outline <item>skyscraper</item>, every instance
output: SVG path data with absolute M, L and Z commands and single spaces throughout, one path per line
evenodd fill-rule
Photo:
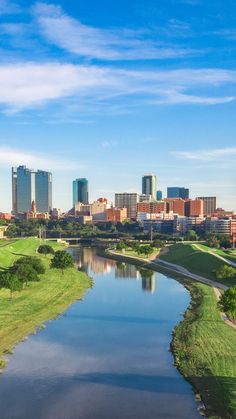
M 52 209 L 52 174 L 49 172 L 38 170 L 35 174 L 35 199 L 36 207 L 37 211 L 42 213 L 46 212 L 50 212 Z
M 49 212 L 52 207 L 52 174 L 47 172 L 41 171 L 34 172 L 34 170 L 26 168 L 26 166 L 20 166 L 17 168 L 12 168 L 12 210 L 14 214 L 28 212 L 31 208 L 32 202 L 35 201 L 37 210 L 40 212 Z
M 88 204 L 89 202 L 88 182 L 89 181 L 85 178 L 80 178 L 73 181 L 73 206 L 74 208 L 75 204 L 79 202 L 84 204 Z
M 189 197 L 189 189 L 183 188 L 185 187 L 168 187 L 167 190 L 167 198 L 177 198 L 188 199 Z
M 156 200 L 156 176 L 152 174 L 148 175 L 143 176 L 142 181 L 142 194 L 145 195 L 151 195 L 154 200 Z
M 156 197 L 157 201 L 162 201 L 163 195 L 161 190 L 158 190 L 156 194 Z

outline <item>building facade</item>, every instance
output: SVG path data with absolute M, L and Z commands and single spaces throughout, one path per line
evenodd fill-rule
M 130 219 L 135 219 L 137 215 L 137 205 L 139 201 L 139 194 L 135 193 L 116 193 L 115 196 L 115 207 L 120 208 L 126 208 L 127 210 L 127 218 Z
M 88 184 L 88 180 L 85 178 L 80 178 L 73 181 L 73 208 L 79 202 L 86 205 L 87 204 L 89 203 L 89 197 Z
M 142 181 L 142 194 L 145 195 L 151 195 L 154 200 L 156 200 L 156 176 L 152 174 L 148 175 L 143 176 Z
M 182 187 L 168 187 L 167 190 L 167 198 L 176 198 L 189 199 L 189 189 Z
M 162 201 L 163 197 L 163 194 L 161 190 L 158 190 L 156 194 L 156 200 L 158 201 Z
M 44 213 L 48 212 L 49 214 L 52 209 L 52 174 L 49 172 L 38 170 L 35 174 L 35 200 L 37 211 L 40 213 Z
M 216 197 L 199 197 L 196 199 L 201 199 L 203 202 L 204 209 L 203 207 L 204 216 L 208 217 L 211 216 L 216 213 Z

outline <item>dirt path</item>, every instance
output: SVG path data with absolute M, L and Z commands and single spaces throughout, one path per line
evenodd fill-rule
M 221 312 L 220 313 L 222 320 L 224 320 L 225 323 L 230 326 L 236 330 L 236 324 L 229 320 L 225 313 Z M 217 288 L 215 287 L 213 288 L 216 296 L 217 301 L 219 301 L 221 294 L 220 290 Z

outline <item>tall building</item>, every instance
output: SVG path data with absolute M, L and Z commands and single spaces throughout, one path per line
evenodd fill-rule
M 139 201 L 139 194 L 135 193 L 116 193 L 115 196 L 115 207 L 120 208 L 126 208 L 127 210 L 127 216 L 129 219 L 136 218 L 137 214 L 137 204 Z
M 39 170 L 36 173 L 34 170 L 26 168 L 26 166 L 20 166 L 16 168 L 12 168 L 12 210 L 14 214 L 20 213 L 24 213 L 30 211 L 33 201 L 35 202 L 37 210 L 40 212 L 50 212 L 52 207 L 52 175 L 51 173 Z
M 163 195 L 161 190 L 158 190 L 156 194 L 156 200 L 158 201 L 162 201 Z
M 35 174 L 35 202 L 37 210 L 40 213 L 50 212 L 52 209 L 52 174 L 49 172 L 38 170 Z
M 79 202 L 83 204 L 88 204 L 89 202 L 88 184 L 88 180 L 85 178 L 80 178 L 73 181 L 73 207 Z
M 204 216 L 210 216 L 215 213 L 216 213 L 216 197 L 199 197 L 196 199 L 201 199 L 203 202 L 204 209 L 203 207 Z
M 145 195 L 151 195 L 154 200 L 156 200 L 156 176 L 152 174 L 148 175 L 143 176 L 142 181 L 142 194 Z
M 183 187 L 168 187 L 167 190 L 167 198 L 176 198 L 189 199 L 189 189 L 187 189 Z

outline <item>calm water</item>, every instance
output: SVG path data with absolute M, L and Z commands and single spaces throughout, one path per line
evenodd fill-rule
M 94 279 L 95 283 L 94 287 L 85 297 L 83 301 L 79 301 L 72 305 L 60 319 L 48 323 L 46 328 L 17 346 L 4 373 L 0 378 L 0 419 L 114 419 L 199 418 L 195 401 L 190 387 L 173 366 L 173 361 L 169 348 L 172 329 L 179 321 L 189 302 L 189 296 L 183 286 L 162 274 L 149 271 L 139 272 L 133 265 L 123 265 L 97 256 L 95 251 L 86 248 L 71 250 L 79 267 L 87 271 Z

